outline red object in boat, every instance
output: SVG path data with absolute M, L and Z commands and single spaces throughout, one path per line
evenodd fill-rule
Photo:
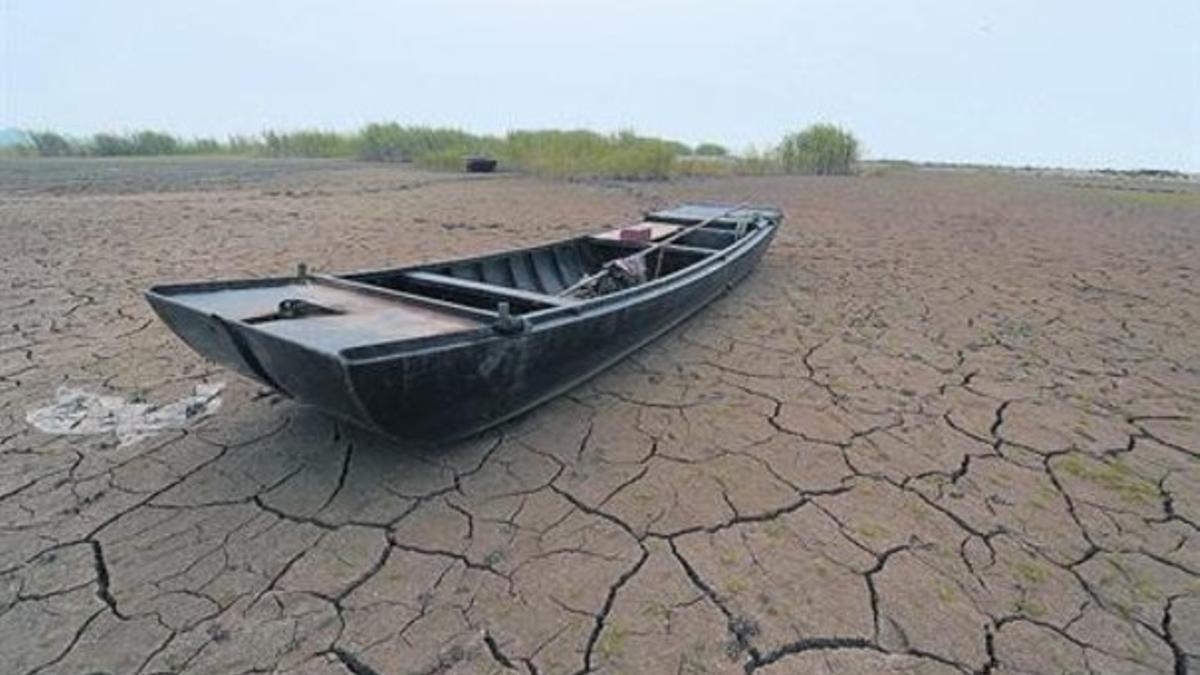
M 629 227 L 620 229 L 619 239 L 622 241 L 632 241 L 641 242 L 650 241 L 652 237 L 652 232 L 650 227 Z

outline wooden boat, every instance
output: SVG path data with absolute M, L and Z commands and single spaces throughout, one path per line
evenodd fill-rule
M 783 217 L 775 208 L 710 204 L 689 204 L 647 214 L 641 224 L 539 246 L 438 263 L 337 275 L 313 274 L 301 265 L 295 277 L 158 285 L 145 294 L 158 316 L 196 352 L 297 400 L 398 439 L 436 440 L 463 437 L 505 421 L 577 385 L 685 319 L 748 274 L 766 250 Z

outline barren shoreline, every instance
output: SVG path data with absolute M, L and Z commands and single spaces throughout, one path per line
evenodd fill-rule
M 13 673 L 395 673 L 1180 672 L 1200 666 L 1200 189 L 1189 181 L 885 169 L 854 178 L 754 177 L 631 183 L 550 182 L 512 174 L 470 177 L 341 160 L 0 161 L 0 560 L 0 654 Z M 439 449 L 404 448 L 288 402 L 195 356 L 154 319 L 139 293 L 159 282 L 283 274 L 302 261 L 319 272 L 363 269 L 476 253 L 589 232 L 687 198 L 776 204 L 789 216 L 757 272 L 698 316 L 586 385 L 481 438 Z M 114 434 L 50 435 L 27 423 L 28 412 L 54 404 L 60 387 L 166 406 L 223 381 L 220 406 L 186 425 L 120 443 Z

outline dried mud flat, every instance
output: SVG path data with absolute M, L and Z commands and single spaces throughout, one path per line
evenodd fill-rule
M 0 659 L 11 673 L 704 673 L 749 672 L 1177 673 L 1200 670 L 1200 208 L 1193 185 L 1154 191 L 1077 189 L 1057 179 L 907 172 L 843 179 L 754 178 L 636 185 L 561 184 L 514 176 L 470 178 L 351 163 L 156 161 L 0 163 Z M 445 448 L 400 448 L 277 397 L 196 357 L 154 320 L 138 293 L 156 281 L 284 273 L 301 260 L 327 271 L 381 266 L 566 236 L 686 197 L 780 204 L 790 217 L 757 273 L 700 315 L 589 384 L 484 437 Z M 220 408 L 185 427 L 119 443 L 114 435 L 50 435 L 29 427 L 29 411 L 53 403 L 61 387 L 165 405 L 223 381 Z

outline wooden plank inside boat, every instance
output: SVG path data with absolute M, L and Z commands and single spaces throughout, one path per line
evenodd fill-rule
M 617 228 L 593 235 L 594 239 L 613 241 L 657 241 L 673 235 L 680 230 L 682 226 L 668 223 L 645 221 L 640 223 Z M 648 232 L 648 234 L 639 236 L 638 232 Z
M 173 294 L 172 299 L 208 314 L 220 316 L 226 320 L 245 322 L 266 333 L 330 350 L 335 350 L 399 339 L 420 338 L 478 328 L 484 322 L 397 297 L 384 297 L 378 294 L 334 286 L 314 278 L 271 285 L 198 292 Z M 281 311 L 281 303 L 298 301 L 309 309 L 290 315 Z

